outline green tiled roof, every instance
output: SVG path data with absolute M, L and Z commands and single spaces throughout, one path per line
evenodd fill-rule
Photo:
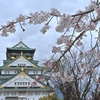
M 12 75 L 5 75 L 7 76 L 3 75 L 0 75 L 0 80 L 3 79 L 8 79 L 12 77 Z
M 5 63 L 3 63 L 7 65 L 8 64 L 9 64 L 18 59 L 20 56 L 18 56 L 18 57 L 12 60 L 7 59 L 9 60 L 4 60 Z M 28 60 L 30 62 L 39 67 L 38 65 L 37 65 L 39 61 L 35 60 L 31 60 L 27 59 L 24 55 L 24 58 Z M 4 66 L 6 65 L 4 65 L 2 65 Z
M 1 88 L 0 91 L 8 91 L 9 88 L 9 91 L 47 91 L 45 92 L 49 91 L 47 92 L 52 92 L 55 91 L 51 88 L 50 87 L 46 88 L 42 88 L 30 87 L 11 87 L 7 88 L 9 87 L 3 87 L 5 88 Z
M 7 50 L 7 54 L 6 55 L 8 59 L 8 54 L 11 53 L 16 53 L 14 52 L 19 53 L 22 51 L 25 53 L 28 53 L 29 52 L 34 55 L 36 49 L 34 48 L 30 48 L 21 41 L 19 43 L 12 47 L 8 47 L 6 48 Z
M 16 58 L 12 60 L 8 60 L 8 63 L 7 63 L 0 67 L 5 67 L 9 64 L 13 62 L 19 58 L 21 56 L 16 57 Z
M 7 50 L 34 50 L 35 51 L 37 49 L 27 48 L 7 48 Z
M 53 91 L 53 89 L 49 86 L 39 81 L 37 82 L 41 83 L 44 87 L 6 87 L 0 88 L 0 91 L 7 91 L 9 88 L 9 91 L 24 91 L 22 90 L 27 91 Z M 13 78 L 20 73 L 19 71 L 19 73 L 13 76 L 11 76 L 7 79 L 1 83 L 0 84 L 1 85 L 6 82 Z M 34 77 L 33 77 L 29 75 L 26 73 L 27 75 L 34 79 L 36 79 L 35 75 Z
M 31 63 L 35 65 L 36 67 L 37 65 L 36 69 L 40 68 L 38 69 L 45 69 L 43 68 L 38 65 L 37 64 L 38 61 L 32 60 L 28 60 L 24 55 L 23 57 Z M 1 67 L 5 67 L 13 62 L 19 58 L 21 56 L 16 57 L 16 58 L 12 60 L 8 60 L 8 63 L 7 63 L 0 67 L 0 69 L 4 69 Z M 19 69 L 21 67 L 13 67 L 12 70 L 14 68 Z M 29 69 L 26 65 L 26 70 L 28 68 Z M 8 69 L 10 68 L 12 67 L 8 67 Z M 34 69 L 35 69 L 35 68 L 34 67 Z
M 44 69 L 43 67 L 30 67 L 32 68 L 28 67 L 24 67 L 24 69 L 31 69 L 29 70 L 33 69 L 34 71 L 37 70 L 35 71 L 39 70 L 37 71 L 41 70 L 45 70 Z M 17 69 L 21 69 L 21 67 L 7 67 L 9 68 L 5 67 L 0 67 L 0 69 L 8 69 L 6 70 L 15 69 L 16 70 Z
M 1 85 L 6 82 L 13 78 L 21 72 L 21 71 L 18 73 L 13 75 L 13 76 L 1 83 L 0 84 Z M 35 75 L 33 78 L 31 75 L 28 75 L 25 71 L 24 74 L 25 72 L 28 76 L 32 77 L 30 78 L 36 79 Z M 38 82 L 46 86 L 45 84 L 39 81 Z

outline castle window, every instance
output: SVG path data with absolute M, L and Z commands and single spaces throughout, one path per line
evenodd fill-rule
M 8 73 L 9 75 L 9 70 Z
M 23 64 L 19 63 L 18 66 L 21 67 L 23 66 L 24 68 L 26 65 L 27 64 Z
M 15 82 L 14 85 L 30 85 L 30 82 Z
M 29 73 L 29 71 L 26 71 L 26 73 Z
M 28 85 L 30 85 L 30 82 L 28 82 Z
M 6 96 L 6 92 L 4 92 L 4 96 Z
M 21 64 L 21 66 L 24 66 L 24 64 Z
M 38 92 L 38 95 L 40 95 L 40 92 Z
M 6 95 L 9 96 L 9 92 L 7 92 Z
M 22 82 L 20 82 L 20 85 L 22 85 Z
M 26 64 L 23 65 L 26 66 Z
M 10 93 L 14 96 L 16 95 L 16 92 L 14 92 Z
M 36 74 L 38 74 L 38 71 L 36 71 Z
M 7 71 L 5 71 L 5 74 L 7 74 Z
M 19 71 L 15 71 L 15 74 L 19 73 L 17 72 Z
M 42 95 L 45 95 L 47 93 L 43 92 L 42 91 Z
M 23 67 L 27 66 L 25 65 L 27 64 L 22 64 Z
M 33 92 L 28 92 L 28 95 L 32 96 L 33 94 Z
M 19 67 L 19 64 L 18 65 Z
M 27 85 L 27 82 L 25 82 L 25 85 Z
M 0 97 L 2 95 L 1 91 L 0 93 Z
M 37 92 L 35 92 L 35 95 L 37 95 Z
M 15 84 L 16 86 L 16 81 Z

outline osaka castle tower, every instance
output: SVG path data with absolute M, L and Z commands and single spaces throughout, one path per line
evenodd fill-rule
M 35 51 L 35 49 L 31 48 L 30 48 L 22 42 L 22 39 L 19 43 L 12 47 L 6 49 L 6 60 L 3 61 L 3 66 L 0 66 L 0 100 L 39 100 L 39 98 L 48 95 L 50 93 L 54 92 L 54 91 L 48 84 L 49 76 L 42 75 L 44 68 L 38 65 L 38 61 L 37 61 L 33 59 Z

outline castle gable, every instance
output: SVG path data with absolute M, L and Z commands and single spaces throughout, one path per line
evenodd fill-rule
M 23 57 L 25 56 L 20 56 L 20 57 L 8 65 L 11 66 L 35 66 L 35 65 L 25 58 Z
M 19 73 L 19 74 L 12 78 L 7 81 L 0 86 L 1 87 L 42 87 L 46 86 L 44 85 L 36 80 L 36 79 L 29 76 L 24 72 L 23 71 Z

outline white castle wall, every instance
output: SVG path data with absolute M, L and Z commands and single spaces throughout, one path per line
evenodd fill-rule
M 29 92 L 31 91 L 24 93 L 26 94 L 22 95 L 17 91 L 16 92 L 12 91 L 12 92 L 7 91 L 5 92 L 0 92 L 0 100 L 7 100 L 4 98 L 9 97 L 13 97 L 24 98 L 22 97 L 27 98 L 22 100 L 39 100 L 39 98 L 47 95 L 49 93 L 45 92 L 41 92 L 37 91 L 39 92 L 32 92 L 34 91 Z
M 16 74 L 20 72 L 20 70 L 1 70 L 1 74 Z M 41 71 L 35 71 L 34 69 L 32 70 L 27 70 L 26 73 L 28 73 L 30 75 L 34 74 L 35 75 L 41 75 Z

